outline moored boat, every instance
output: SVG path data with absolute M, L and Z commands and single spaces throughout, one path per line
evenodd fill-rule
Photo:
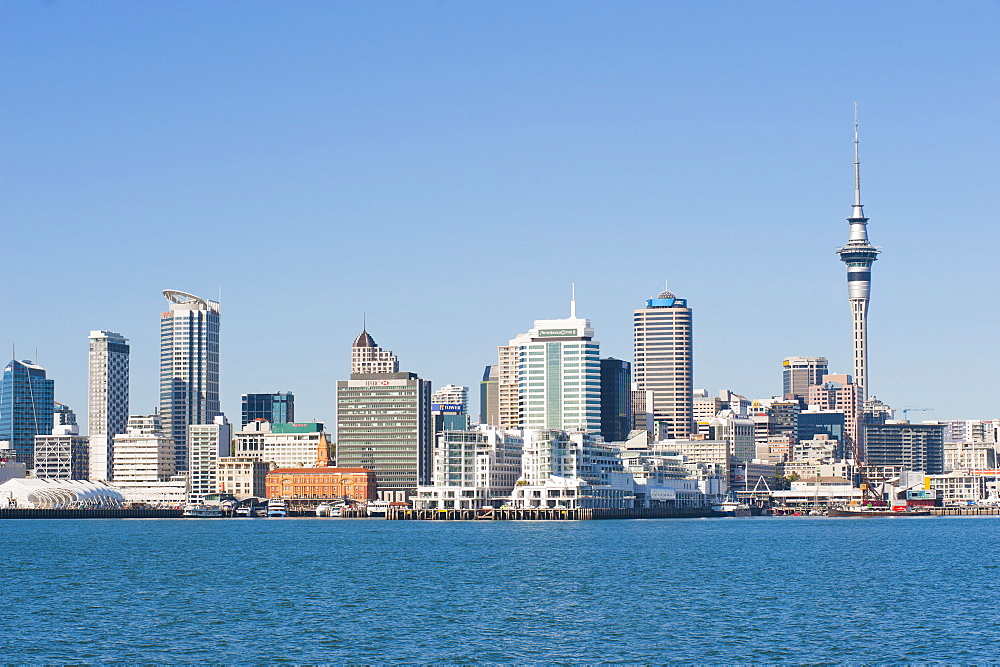
M 220 506 L 213 506 L 202 503 L 188 503 L 184 508 L 182 516 L 192 518 L 217 518 L 225 516 Z
M 753 515 L 750 506 L 731 500 L 715 504 L 711 506 L 712 515 L 716 517 L 748 517 Z
M 391 505 L 390 501 L 380 500 L 369 501 L 366 507 L 366 512 L 369 517 L 385 517 Z
M 283 499 L 272 499 L 268 501 L 266 515 L 268 517 L 287 517 L 288 515 L 287 505 Z
M 933 516 L 929 509 L 901 506 L 894 507 L 862 506 L 858 505 L 854 506 L 849 505 L 845 506 L 833 507 L 828 510 L 827 515 L 831 517 L 902 517 Z

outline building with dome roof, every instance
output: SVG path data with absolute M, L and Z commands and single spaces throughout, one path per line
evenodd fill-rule
M 399 373 L 399 365 L 397 357 L 390 350 L 384 350 L 378 346 L 372 337 L 365 329 L 358 336 L 352 345 L 352 374 L 363 373 Z
M 634 364 L 633 368 L 634 396 L 640 399 L 634 406 L 633 413 L 638 428 L 651 428 L 655 434 L 677 439 L 686 439 L 693 431 L 693 389 L 692 313 L 685 299 L 680 299 L 667 289 L 654 298 L 647 300 L 646 307 L 634 311 Z

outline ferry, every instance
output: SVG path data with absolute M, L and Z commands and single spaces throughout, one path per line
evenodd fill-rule
M 390 501 L 380 500 L 375 500 L 368 503 L 366 507 L 366 512 L 369 517 L 385 517 L 391 505 Z
M 748 517 L 753 515 L 750 506 L 731 500 L 715 504 L 711 506 L 712 515 L 716 517 Z
M 241 505 L 236 508 L 234 514 L 239 517 L 252 517 L 252 510 L 251 506 L 247 505 Z
M 217 518 L 225 516 L 220 506 L 212 506 L 201 503 L 188 503 L 184 508 L 182 515 L 183 517 L 206 518 Z
M 267 517 L 288 517 L 287 505 L 283 499 L 272 499 L 268 501 L 267 508 Z
M 930 509 L 903 506 L 887 507 L 851 505 L 843 505 L 838 507 L 833 507 L 828 510 L 828 516 L 833 517 L 901 517 L 932 516 Z

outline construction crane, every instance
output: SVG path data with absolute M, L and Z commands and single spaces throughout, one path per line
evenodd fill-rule
M 908 413 L 912 411 L 932 411 L 935 409 L 921 408 L 905 408 L 900 410 L 902 412 L 904 421 L 908 419 Z

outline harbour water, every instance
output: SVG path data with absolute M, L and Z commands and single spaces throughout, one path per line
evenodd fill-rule
M 6 596 L 0 655 L 5 663 L 205 663 L 389 663 L 596 663 L 600 662 L 803 663 L 997 662 L 1000 650 L 996 600 L 1000 589 L 1000 517 L 852 519 L 785 517 L 775 518 L 544 522 L 398 522 L 336 519 L 40 520 L 3 522 L 0 528 Z

